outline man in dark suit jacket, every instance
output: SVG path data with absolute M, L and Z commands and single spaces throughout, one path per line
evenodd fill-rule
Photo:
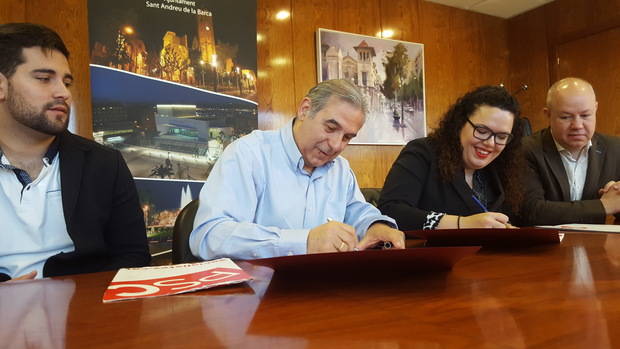
M 71 98 L 70 86 L 73 80 L 67 60 L 69 53 L 60 37 L 50 29 L 42 26 L 24 23 L 0 24 L 0 223 L 0 280 L 21 279 L 98 271 L 147 265 L 150 261 L 143 217 L 132 177 L 120 153 L 68 132 Z
M 560 224 L 567 223 L 604 223 L 607 215 L 620 213 L 620 182 L 615 182 L 620 180 L 620 138 L 595 133 L 597 103 L 593 88 L 588 82 L 577 78 L 566 78 L 555 83 L 549 90 L 547 98 L 547 107 L 543 109 L 549 119 L 550 127 L 540 131 L 524 140 L 524 148 L 529 166 L 529 174 L 526 178 L 526 192 L 522 223 L 526 225 Z

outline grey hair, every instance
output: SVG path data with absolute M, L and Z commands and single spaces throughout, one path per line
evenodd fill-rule
M 331 97 L 335 96 L 339 99 L 347 102 L 361 110 L 365 118 L 368 112 L 368 107 L 366 99 L 357 86 L 348 80 L 340 79 L 333 79 L 322 82 L 310 89 L 305 97 L 310 99 L 311 102 L 310 113 L 311 118 L 324 108 Z

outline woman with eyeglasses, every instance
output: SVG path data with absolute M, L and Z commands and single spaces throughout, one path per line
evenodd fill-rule
M 511 228 L 509 221 L 517 211 L 522 198 L 521 177 L 525 164 L 520 152 L 522 129 L 518 102 L 502 87 L 482 86 L 464 95 L 450 108 L 439 123 L 439 127 L 427 137 L 413 140 L 406 145 L 393 165 L 388 175 L 379 200 L 379 207 L 382 212 L 396 220 L 400 230 L 471 228 Z

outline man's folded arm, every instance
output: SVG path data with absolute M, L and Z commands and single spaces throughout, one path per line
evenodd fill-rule
M 282 229 L 275 227 L 268 227 L 253 223 L 236 221 L 230 217 L 220 217 L 213 218 L 197 227 L 192 233 L 190 239 L 190 248 L 196 257 L 206 260 L 224 257 L 236 259 L 247 259 L 266 258 L 285 255 L 305 254 L 309 229 Z
M 545 199 L 545 191 L 539 178 L 539 174 L 531 164 L 526 168 L 529 172 L 525 179 L 526 191 L 519 221 L 521 225 L 525 226 L 540 225 L 555 225 L 567 223 L 604 223 L 606 217 L 604 207 L 599 199 L 574 201 L 554 201 Z

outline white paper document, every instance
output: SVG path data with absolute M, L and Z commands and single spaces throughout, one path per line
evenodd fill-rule
M 595 232 L 616 233 L 620 233 L 620 225 L 596 224 L 584 224 L 574 223 L 572 224 L 566 224 L 556 225 L 536 226 L 539 228 L 545 228 L 562 230 L 567 231 L 574 231 Z

